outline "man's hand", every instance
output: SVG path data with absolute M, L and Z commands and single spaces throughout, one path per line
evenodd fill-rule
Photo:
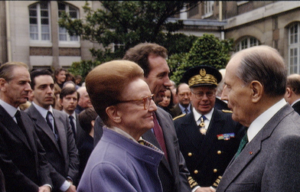
M 39 191 L 37 192 L 51 192 L 51 188 L 50 187 L 45 185 L 46 186 L 43 186 L 39 187 Z
M 77 190 L 76 191 L 76 186 L 75 186 L 71 184 L 71 185 L 67 190 L 66 192 L 76 192 Z
M 216 190 L 214 188 L 210 187 L 200 187 L 194 192 L 215 192 Z

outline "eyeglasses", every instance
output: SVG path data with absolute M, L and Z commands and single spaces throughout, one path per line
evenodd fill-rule
M 144 106 L 144 110 L 150 109 L 149 108 L 150 104 L 153 99 L 154 94 L 149 95 L 151 96 L 140 98 L 142 99 L 127 100 L 122 101 L 118 101 L 118 103 L 125 103 L 130 102 L 143 101 Z
M 203 92 L 193 92 L 192 90 L 192 92 L 196 97 L 198 99 L 202 99 L 205 94 L 208 98 L 211 98 L 215 96 L 215 92 L 213 91 L 209 91 L 205 93 Z

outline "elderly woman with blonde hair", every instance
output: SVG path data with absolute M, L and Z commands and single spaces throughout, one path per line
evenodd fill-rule
M 119 60 L 102 64 L 93 69 L 86 78 L 86 86 L 92 103 L 96 111 L 103 121 L 106 126 L 103 131 L 103 136 L 93 151 L 89 159 L 79 184 L 78 189 L 79 192 L 116 192 L 120 191 L 141 192 L 162 192 L 162 187 L 158 175 L 158 166 L 163 156 L 162 152 L 151 144 L 141 138 L 142 134 L 154 127 L 153 118 L 153 113 L 157 108 L 152 98 L 152 95 L 147 84 L 143 79 L 143 70 L 136 64 L 132 62 L 124 60 Z

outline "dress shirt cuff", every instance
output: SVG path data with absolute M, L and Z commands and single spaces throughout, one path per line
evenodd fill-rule
M 195 192 L 199 187 L 200 189 L 200 186 L 197 186 L 193 188 L 191 192 Z
M 51 191 L 52 190 L 52 186 L 49 184 L 45 184 L 42 186 L 46 186 L 50 187 Z
M 62 185 L 60 188 L 60 190 L 64 192 L 68 190 L 71 185 L 71 183 L 66 180 Z

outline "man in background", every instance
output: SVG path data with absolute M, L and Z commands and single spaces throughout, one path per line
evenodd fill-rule
M 80 97 L 79 93 L 78 93 L 74 87 L 64 87 L 61 92 L 60 95 L 60 102 L 63 109 L 62 110 L 68 117 L 69 122 L 71 126 L 72 131 L 74 135 L 76 146 L 77 144 L 77 148 L 83 141 L 83 137 L 85 133 L 83 129 L 81 127 L 78 118 L 78 114 L 75 113 L 75 111 L 78 101 Z
M 78 101 L 78 102 L 77 106 L 75 110 L 76 114 L 78 114 L 85 109 L 92 107 L 92 106 L 88 93 L 86 89 L 86 87 L 81 87 L 77 89 L 78 94 L 79 92 L 80 97 Z
M 54 91 L 54 82 L 50 72 L 47 70 L 36 70 L 31 72 L 31 87 L 33 91 L 34 99 L 31 106 L 25 111 L 30 117 L 36 125 L 36 132 L 42 144 L 46 151 L 46 157 L 51 166 L 52 170 L 51 176 L 54 188 L 53 191 L 60 191 L 75 192 L 76 188 L 72 183 L 77 181 L 79 160 L 78 159 L 78 152 L 75 144 L 75 140 L 66 115 L 60 111 L 56 110 L 52 108 Z
M 178 103 L 173 107 L 175 108 L 171 109 L 171 113 L 172 117 L 174 117 L 178 116 L 182 114 L 186 114 L 190 113 L 192 108 L 191 109 L 190 100 L 191 92 L 189 87 L 188 84 L 184 83 L 182 83 L 178 85 L 176 91 L 176 96 L 178 100 Z
M 300 75 L 298 74 L 292 74 L 288 76 L 287 81 L 287 85 L 286 92 L 284 97 L 286 101 L 290 104 L 297 113 L 300 114 Z

